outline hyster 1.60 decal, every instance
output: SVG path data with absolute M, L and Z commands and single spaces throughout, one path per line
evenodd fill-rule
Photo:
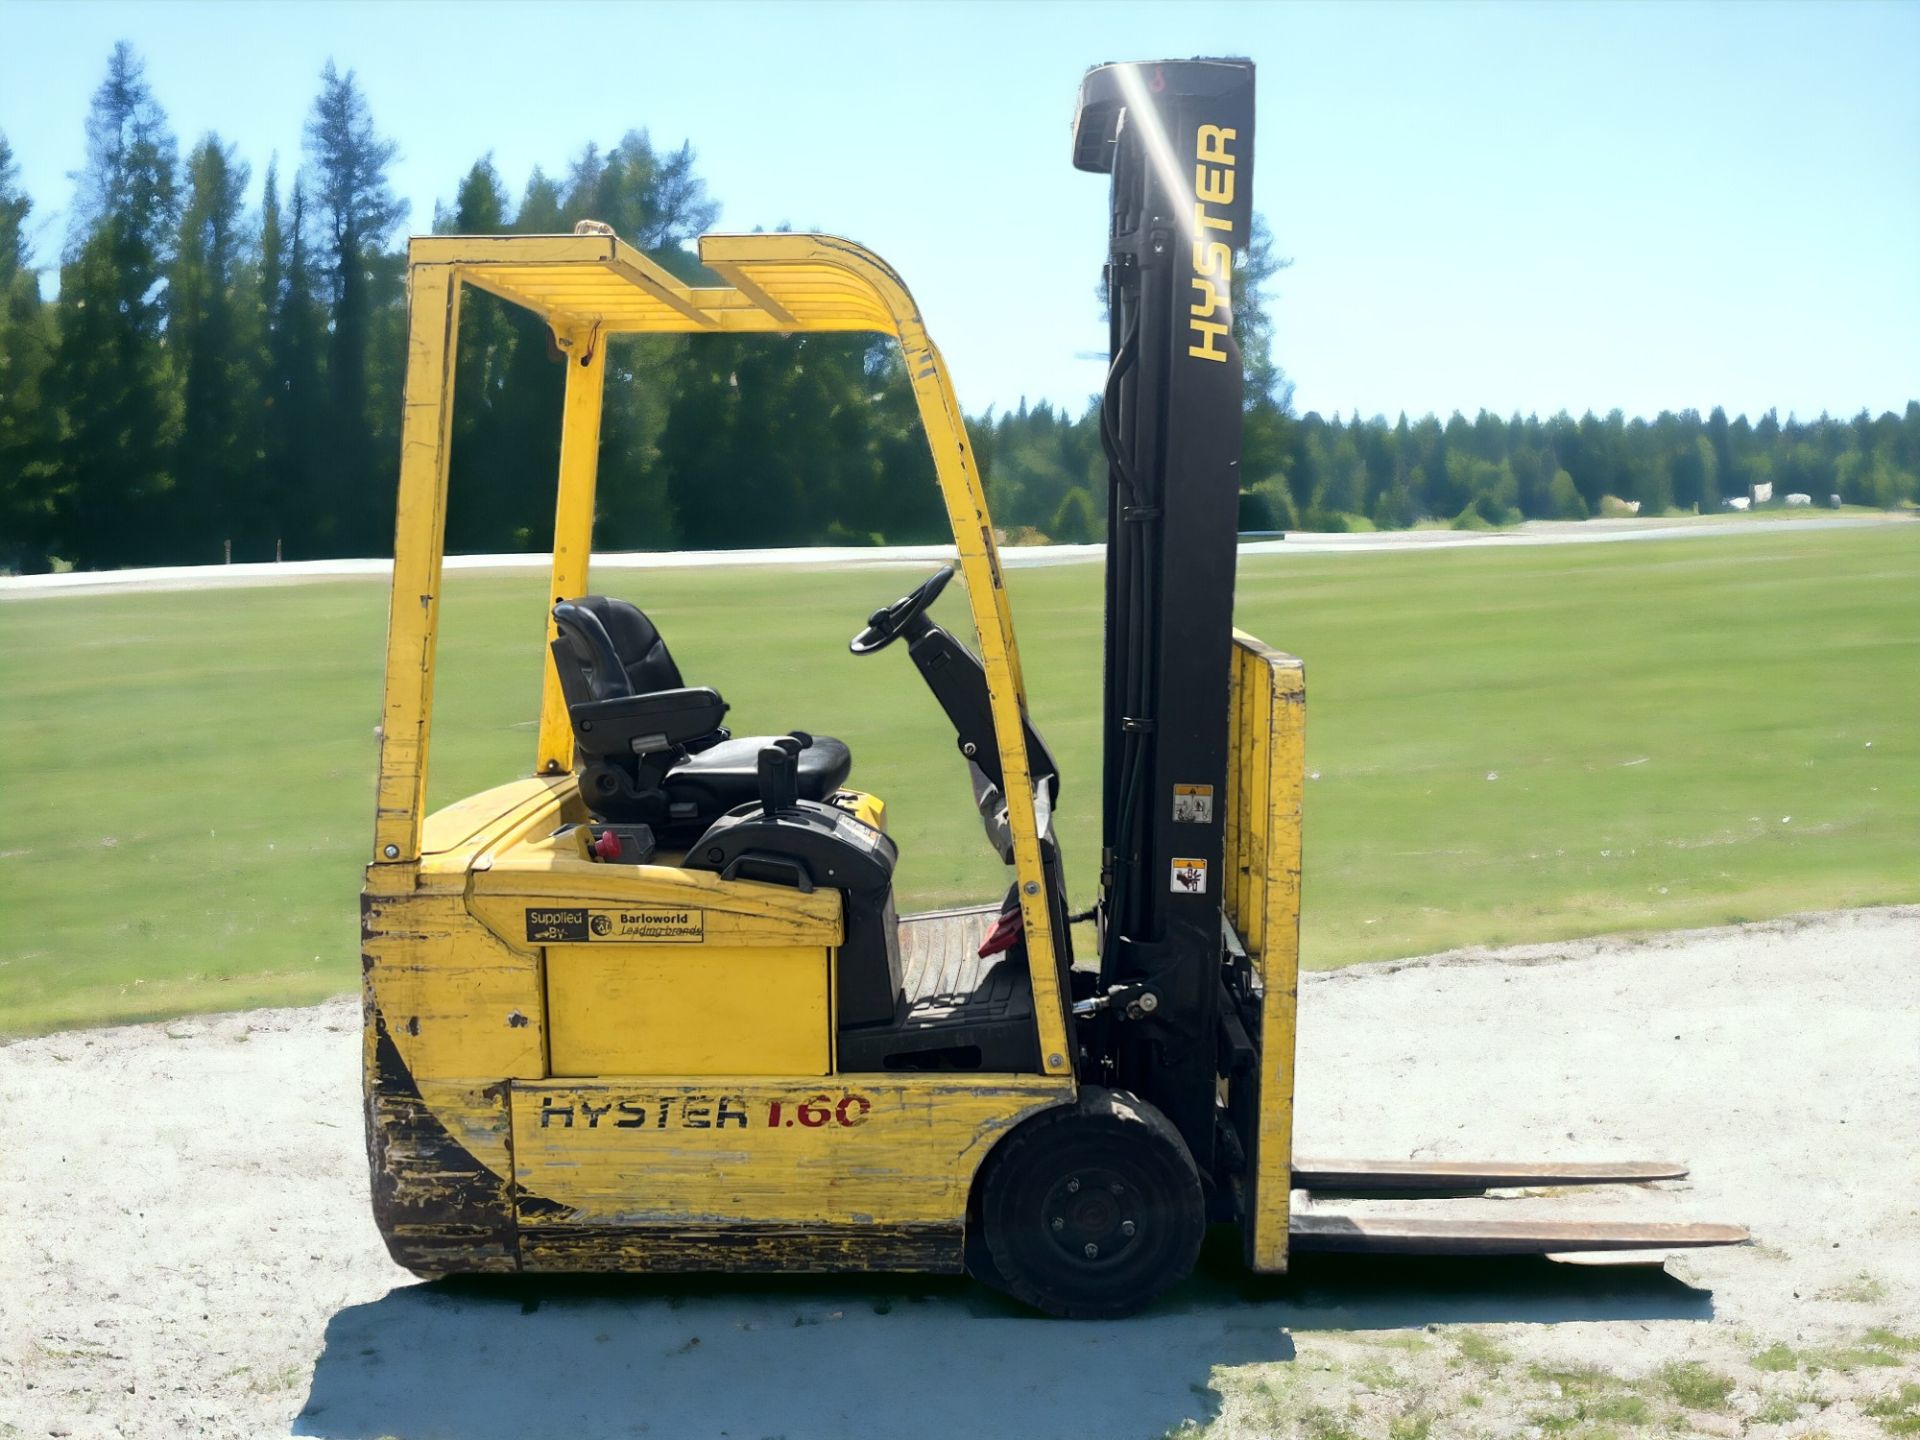
M 726 1095 L 637 1096 L 542 1095 L 539 1127 L 630 1130 L 719 1129 L 850 1128 L 865 1123 L 873 1108 L 870 1098 L 856 1093 L 822 1093 L 770 1100 Z
M 597 908 L 591 907 L 528 907 L 525 912 L 527 941 L 541 944 L 609 942 L 626 943 L 696 943 L 704 938 L 704 911 L 696 909 L 661 907 Z

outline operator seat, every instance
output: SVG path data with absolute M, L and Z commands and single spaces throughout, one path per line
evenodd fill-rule
M 734 737 L 719 723 L 729 707 L 714 689 L 686 686 L 661 634 L 645 613 L 631 603 L 601 595 L 588 595 L 553 606 L 557 633 L 551 649 L 584 766 L 580 791 L 593 815 L 605 821 L 648 824 L 663 844 L 691 841 L 727 810 L 758 801 L 758 755 L 775 737 Z M 811 736 L 798 756 L 797 785 L 800 799 L 821 801 L 844 785 L 853 764 L 848 746 L 833 737 Z

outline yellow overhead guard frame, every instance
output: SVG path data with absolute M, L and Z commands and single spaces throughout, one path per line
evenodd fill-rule
M 441 582 L 457 328 L 462 283 L 490 292 L 545 319 L 568 360 L 549 604 L 587 591 L 607 338 L 632 334 L 875 332 L 897 338 L 932 452 L 985 668 L 1008 808 L 1044 1067 L 1049 1075 L 1071 1075 L 1024 735 L 1027 706 L 1011 614 L 982 484 L 947 370 L 903 281 L 882 259 L 852 242 L 816 234 L 769 233 L 701 236 L 698 258 L 728 286 L 690 286 L 614 235 L 591 233 L 566 236 L 416 237 L 409 247 L 409 346 L 374 853 L 368 888 L 377 891 L 384 871 L 403 886 L 420 856 Z M 574 764 L 573 734 L 556 673 L 546 665 L 535 773 L 566 777 Z

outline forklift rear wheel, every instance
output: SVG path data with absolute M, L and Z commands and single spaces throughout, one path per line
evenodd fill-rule
M 1018 1127 L 991 1155 L 981 1189 L 981 1221 L 994 1274 L 979 1276 L 1045 1313 L 1072 1318 L 1113 1318 L 1138 1310 L 1189 1273 L 1197 1257 L 1205 1229 L 1204 1197 L 1194 1161 L 1177 1130 L 1160 1111 L 1127 1092 L 1086 1087 L 1076 1104 L 1044 1112 Z

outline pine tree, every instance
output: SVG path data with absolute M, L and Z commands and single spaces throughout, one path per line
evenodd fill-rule
M 555 474 L 562 418 L 565 367 L 559 351 L 552 346 L 545 325 L 538 318 L 516 308 L 508 314 L 514 337 L 495 404 L 501 468 L 517 478 L 514 501 L 504 512 L 500 538 L 485 548 L 537 552 L 551 546 L 554 494 L 545 478 Z M 563 217 L 564 202 L 560 186 L 537 167 L 531 173 L 518 208 L 508 228 L 518 233 L 551 234 L 564 232 L 570 227 Z M 619 486 L 619 477 L 613 477 L 603 495 Z
M 18 184 L 18 169 L 5 135 L 0 132 L 0 569 L 44 569 L 55 456 L 53 416 L 43 397 L 43 380 L 51 357 L 53 338 L 50 316 L 40 297 L 37 277 L 30 267 L 25 225 L 33 203 Z
M 20 187 L 19 169 L 4 131 L 0 131 L 0 285 L 9 284 L 18 273 L 28 268 L 29 260 L 25 221 L 32 208 L 32 201 Z
M 562 217 L 566 226 L 582 218 L 599 219 L 618 228 L 615 221 L 594 212 L 601 199 L 600 186 L 606 167 L 606 161 L 597 143 L 589 142 L 569 165 L 566 184 L 563 188 Z
M 355 553 L 386 555 L 393 540 L 394 507 L 400 464 L 407 354 L 407 255 L 404 245 L 374 253 L 368 267 L 369 322 L 366 355 L 365 435 L 370 479 L 362 500 L 371 508 L 362 521 L 363 537 Z
M 327 508 L 334 492 L 321 486 L 325 397 L 322 367 L 324 323 L 307 235 L 306 194 L 301 178 L 296 175 L 283 225 L 275 167 L 269 167 L 263 204 L 258 306 L 266 321 L 262 344 L 263 500 L 275 558 L 300 558 L 337 553 L 337 516 Z
M 263 188 L 249 329 L 255 348 L 251 363 L 255 382 L 254 426 L 261 452 L 255 482 L 255 495 L 266 545 L 262 558 L 276 558 L 284 537 L 284 499 L 283 474 L 286 440 L 276 387 L 276 330 L 286 270 L 286 239 L 279 196 L 277 154 L 270 158 Z
M 324 246 L 320 274 L 332 326 L 327 342 L 327 399 L 324 428 L 328 507 L 338 524 L 329 542 L 338 553 L 382 554 L 391 544 L 390 526 L 397 473 L 392 463 L 384 465 L 374 431 L 398 423 L 395 415 L 375 415 L 369 373 L 379 292 L 397 289 L 393 266 L 380 267 L 385 244 L 409 208 L 391 190 L 387 172 L 397 155 L 397 145 L 379 136 L 353 70 L 341 75 L 329 59 L 306 130 L 315 217 Z
M 549 179 L 537 165 L 531 173 L 511 227 L 516 232 L 530 234 L 552 234 L 564 231 L 567 227 L 563 219 L 563 196 L 558 184 Z
M 1292 264 L 1290 259 L 1275 255 L 1273 237 L 1264 217 L 1255 213 L 1246 249 L 1236 258 L 1230 282 L 1235 338 L 1241 350 L 1246 402 L 1249 410 L 1268 404 L 1284 414 L 1291 411 L 1293 387 L 1273 356 L 1273 323 L 1265 303 L 1265 290 L 1275 275 Z
M 700 394 L 703 383 L 733 374 L 737 366 L 714 370 L 729 355 L 743 364 L 765 352 L 786 350 L 786 362 L 762 361 L 749 366 L 757 377 L 791 363 L 797 339 L 755 339 L 744 343 L 719 337 L 631 336 L 609 351 L 601 448 L 600 516 L 604 543 L 617 548 L 668 548 L 676 544 L 749 544 L 766 542 L 746 537 L 757 522 L 727 538 L 723 526 L 709 526 L 702 517 L 703 508 L 727 493 L 688 489 L 692 473 L 682 462 L 676 475 L 664 457 L 671 404 L 702 408 L 725 397 Z M 663 163 L 644 131 L 628 131 L 611 150 L 589 144 L 570 168 L 562 213 L 564 228 L 589 217 L 609 224 L 628 242 L 666 268 L 687 279 L 699 270 L 683 246 L 713 222 L 718 210 L 693 169 L 693 151 L 684 145 Z M 725 434 L 699 444 L 708 456 L 738 446 L 739 464 L 748 467 L 728 482 L 736 498 L 762 482 L 778 487 L 760 458 L 766 420 L 750 421 L 739 404 L 721 405 L 732 418 Z M 751 384 L 753 405 L 772 405 L 775 391 L 757 380 Z M 797 510 L 782 510 L 797 530 L 805 527 Z M 745 433 L 759 422 L 762 435 Z M 676 506 L 688 507 L 684 524 Z
M 1582 520 L 1588 517 L 1588 507 L 1572 477 L 1566 469 L 1558 469 L 1550 482 L 1548 515 L 1552 518 L 1566 520 Z
M 176 206 L 174 141 L 131 48 L 121 42 L 113 51 L 106 79 L 95 93 L 87 124 L 88 156 L 76 199 L 67 260 L 62 269 L 59 340 L 49 378 L 51 397 L 64 413 L 53 550 L 84 566 L 122 565 L 165 558 L 176 396 L 164 339 L 165 279 Z
M 530 485 L 528 473 L 520 469 L 510 433 L 513 405 L 508 386 L 524 314 L 496 297 L 470 288 L 462 298 L 455 389 L 447 531 L 448 550 L 469 553 L 522 549 L 530 505 L 551 510 L 551 487 Z M 497 171 L 488 155 L 474 164 L 459 184 L 453 208 L 438 215 L 435 229 L 441 233 L 496 234 L 507 230 L 507 198 Z M 533 342 L 545 349 L 539 321 L 527 316 Z
M 261 448 L 256 422 L 254 350 L 247 332 L 252 317 L 246 290 L 242 200 L 250 171 L 211 133 L 189 155 L 187 189 L 168 289 L 168 343 L 182 382 L 182 420 L 176 458 L 181 518 L 188 523 L 175 552 L 178 559 L 208 562 L 220 560 L 231 545 L 238 559 L 261 558 L 262 542 L 271 545 L 256 493 Z
M 868 368 L 874 391 L 868 410 L 868 423 L 873 436 L 873 490 L 869 498 L 878 526 L 891 544 L 936 542 L 950 539 L 949 522 L 902 355 L 897 346 L 881 341 L 868 349 Z M 1085 480 L 1096 498 L 1091 501 L 1097 523 L 1105 512 L 1105 467 L 1103 458 L 1098 467 L 1084 467 Z M 976 444 L 975 460 L 984 470 L 985 462 L 977 445 L 992 433 L 987 424 L 968 425 Z M 1096 451 L 1095 431 L 1087 431 Z

